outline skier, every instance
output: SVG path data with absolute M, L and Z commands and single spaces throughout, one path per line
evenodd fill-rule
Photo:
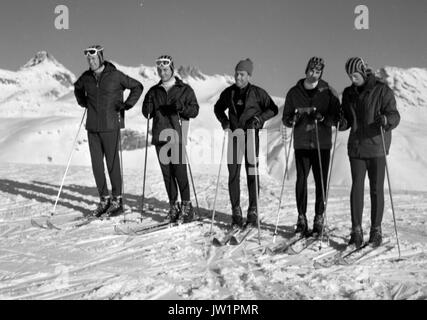
M 157 70 L 159 76 L 161 80 L 148 91 L 144 99 L 142 111 L 144 117 L 148 119 L 153 118 L 152 140 L 152 144 L 155 145 L 158 158 L 170 204 L 170 209 L 167 218 L 172 222 L 180 221 L 186 223 L 195 219 L 195 213 L 190 198 L 190 189 L 187 172 L 186 155 L 186 134 L 188 127 L 189 119 L 197 117 L 199 110 L 199 106 L 193 89 L 174 74 L 175 70 L 174 62 L 171 56 L 167 55 L 163 55 L 156 60 Z M 177 200 L 178 196 L 178 186 L 181 197 L 181 206 Z M 176 133 L 175 137 L 169 133 Z
M 83 73 L 75 84 L 75 96 L 80 106 L 88 109 L 86 127 L 93 171 L 100 199 L 96 209 L 91 212 L 92 216 L 99 217 L 105 215 L 109 217 L 123 213 L 122 186 L 122 180 L 119 155 L 119 149 L 120 129 L 124 129 L 124 113 L 136 104 L 144 90 L 141 83 L 118 70 L 112 63 L 104 60 L 104 48 L 99 45 L 93 45 L 84 50 L 90 69 Z M 112 200 L 110 197 L 104 171 L 104 158 L 105 156 L 112 189 Z M 128 99 L 123 103 L 123 92 L 127 89 L 131 90 Z
M 278 108 L 272 99 L 265 90 L 250 83 L 253 71 L 253 62 L 249 59 L 239 61 L 235 69 L 235 83 L 223 91 L 214 107 L 214 111 L 217 118 L 221 124 L 223 129 L 227 131 L 229 135 L 228 154 L 228 163 L 229 179 L 228 184 L 232 210 L 232 228 L 243 227 L 243 222 L 242 211 L 240 205 L 240 174 L 243 155 L 245 156 L 245 165 L 249 195 L 249 207 L 247 213 L 247 220 L 246 225 L 258 226 L 257 198 L 257 192 L 259 195 L 259 176 L 254 174 L 251 171 L 258 167 L 258 163 L 253 157 L 254 150 L 248 150 L 251 148 L 246 148 L 249 139 L 253 139 L 249 133 L 250 129 L 255 130 L 255 142 L 256 158 L 258 158 L 259 152 L 259 130 L 263 128 L 265 122 L 271 118 L 278 114 Z M 228 108 L 228 116 L 224 113 Z M 258 190 L 256 190 L 256 183 L 258 183 Z M 250 157 L 253 161 L 249 161 Z
M 363 238 L 362 221 L 364 202 L 364 183 L 367 171 L 370 183 L 371 213 L 371 223 L 369 243 L 376 247 L 382 244 L 382 233 L 381 226 L 384 208 L 385 155 L 383 150 L 381 130 L 385 130 L 385 146 L 387 154 L 390 148 L 392 135 L 391 130 L 397 127 L 400 121 L 400 115 L 396 107 L 396 102 L 393 91 L 381 80 L 375 77 L 362 58 L 355 57 L 350 59 L 346 62 L 345 69 L 353 84 L 344 90 L 342 100 L 342 109 L 340 131 L 351 129 L 348 141 L 348 153 L 350 161 L 352 180 L 352 184 L 350 200 L 351 206 L 352 227 L 351 238 L 349 244 L 355 244 L 357 248 L 363 246 Z
M 337 121 L 340 102 L 335 91 L 326 81 L 322 80 L 325 64 L 323 59 L 318 57 L 312 57 L 308 62 L 305 72 L 306 77 L 298 81 L 296 85 L 289 90 L 286 97 L 282 121 L 286 127 L 294 127 L 294 141 L 296 172 L 297 176 L 296 183 L 296 201 L 298 213 L 297 225 L 295 232 L 305 236 L 309 234 L 308 222 L 306 217 L 307 205 L 307 179 L 311 168 L 313 173 L 316 188 L 315 213 L 313 225 L 313 233 L 321 234 L 323 228 L 325 204 L 323 197 L 327 188 L 327 180 L 330 158 L 330 150 L 332 146 L 332 125 Z M 318 142 L 320 146 L 321 160 L 319 157 Z M 318 133 L 316 133 L 315 119 L 317 121 Z

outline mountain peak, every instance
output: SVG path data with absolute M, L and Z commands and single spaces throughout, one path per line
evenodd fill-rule
M 195 79 L 203 80 L 207 80 L 205 76 L 198 67 L 190 66 L 180 66 L 178 69 L 178 74 L 179 74 L 181 78 L 185 79 L 191 77 Z
M 51 54 L 46 51 L 38 51 L 35 56 L 28 61 L 25 65 L 21 67 L 21 69 L 25 69 L 33 67 L 41 64 L 45 62 L 53 62 L 54 64 L 58 64 L 57 60 Z

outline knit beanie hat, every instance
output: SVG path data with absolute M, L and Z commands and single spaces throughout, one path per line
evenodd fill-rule
M 359 73 L 366 79 L 368 74 L 368 67 L 366 63 L 364 62 L 362 58 L 358 57 L 349 58 L 345 65 L 346 72 L 350 75 L 356 72 Z
M 308 62 L 305 72 L 306 73 L 310 70 L 315 69 L 323 72 L 325 65 L 324 61 L 322 58 L 318 57 L 312 57 Z
M 251 76 L 252 76 L 253 70 L 253 62 L 248 58 L 244 60 L 241 60 L 237 65 L 234 71 L 245 71 Z

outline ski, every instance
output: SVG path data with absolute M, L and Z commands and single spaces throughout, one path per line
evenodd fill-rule
M 290 245 L 287 251 L 288 254 L 293 255 L 299 254 L 303 252 L 305 250 L 309 248 L 315 243 L 319 241 L 320 241 L 320 234 L 311 232 L 311 233 L 299 241 L 295 243 Z M 331 233 L 337 228 L 333 228 L 333 229 L 326 231 L 328 232 L 323 235 L 328 239 L 329 239 L 330 232 Z
M 312 236 L 312 235 L 308 237 L 304 237 L 293 243 L 289 245 L 285 252 L 289 254 L 290 255 L 296 255 L 302 253 L 305 249 L 309 248 L 312 244 L 319 240 L 318 236 Z
M 128 225 L 116 225 L 115 224 L 114 229 L 117 234 L 126 235 L 138 235 L 139 233 L 143 233 L 151 230 L 154 231 L 167 227 L 178 225 L 178 223 L 172 223 L 168 221 L 169 222 L 152 223 L 154 224 L 145 225 L 139 226 L 141 225 L 132 225 L 134 226 Z
M 148 225 L 142 226 L 125 226 L 115 225 L 114 230 L 118 235 L 139 236 L 147 234 L 156 232 L 162 230 L 182 227 L 186 227 L 191 225 L 195 225 L 199 223 L 203 223 L 203 220 L 198 219 L 187 223 L 177 222 L 166 222 L 156 223 Z
M 379 247 L 374 247 L 368 243 L 364 243 L 361 247 L 357 248 L 353 245 L 347 245 L 344 250 L 340 251 L 334 255 L 330 256 L 330 255 L 323 259 L 319 259 L 318 261 L 314 261 L 314 268 L 327 268 L 331 267 L 335 265 L 352 265 L 358 262 L 374 252 L 378 252 L 375 254 L 379 254 L 385 251 L 393 249 L 386 246 L 390 241 L 386 241 Z
M 374 247 L 368 243 L 365 244 L 361 247 L 350 252 L 336 261 L 336 264 L 343 265 L 352 265 L 356 263 L 366 256 L 371 254 L 372 252 L 376 252 L 376 254 L 379 254 L 383 252 L 388 250 L 388 249 L 386 245 L 390 242 L 388 241 L 382 244 L 382 245 L 378 247 Z
M 42 229 L 48 229 L 50 228 L 46 225 L 38 223 L 36 220 L 32 219 L 31 220 L 31 225 L 34 227 Z
M 273 255 L 285 252 L 289 247 L 290 246 L 303 239 L 300 234 L 294 234 L 290 239 L 282 241 L 277 244 L 270 245 L 265 248 L 265 252 L 271 255 Z
M 239 228 L 235 228 L 230 230 L 220 239 L 216 237 L 215 236 L 212 240 L 212 244 L 217 247 L 220 247 L 225 245 L 229 243 L 232 237 L 239 232 L 240 232 L 240 230 Z
M 320 259 L 314 262 L 314 266 L 316 269 L 321 268 L 327 268 L 331 267 L 336 264 L 341 260 L 360 250 L 362 250 L 368 244 L 364 244 L 359 248 L 355 248 L 355 246 L 353 245 L 348 245 L 342 250 L 338 251 L 338 252 L 331 256 L 327 256 L 326 258 Z
M 248 238 L 249 234 L 253 231 L 256 230 L 256 227 L 251 226 L 239 231 L 231 237 L 229 241 L 230 243 L 230 245 L 239 245 Z

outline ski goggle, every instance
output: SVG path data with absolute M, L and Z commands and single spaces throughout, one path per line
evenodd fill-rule
M 99 49 L 95 48 L 89 48 L 84 50 L 84 55 L 87 56 L 96 56 L 98 53 L 99 52 L 103 51 L 103 48 Z
M 169 67 L 172 63 L 173 62 L 169 59 L 160 59 L 156 60 L 156 63 L 157 67 Z

